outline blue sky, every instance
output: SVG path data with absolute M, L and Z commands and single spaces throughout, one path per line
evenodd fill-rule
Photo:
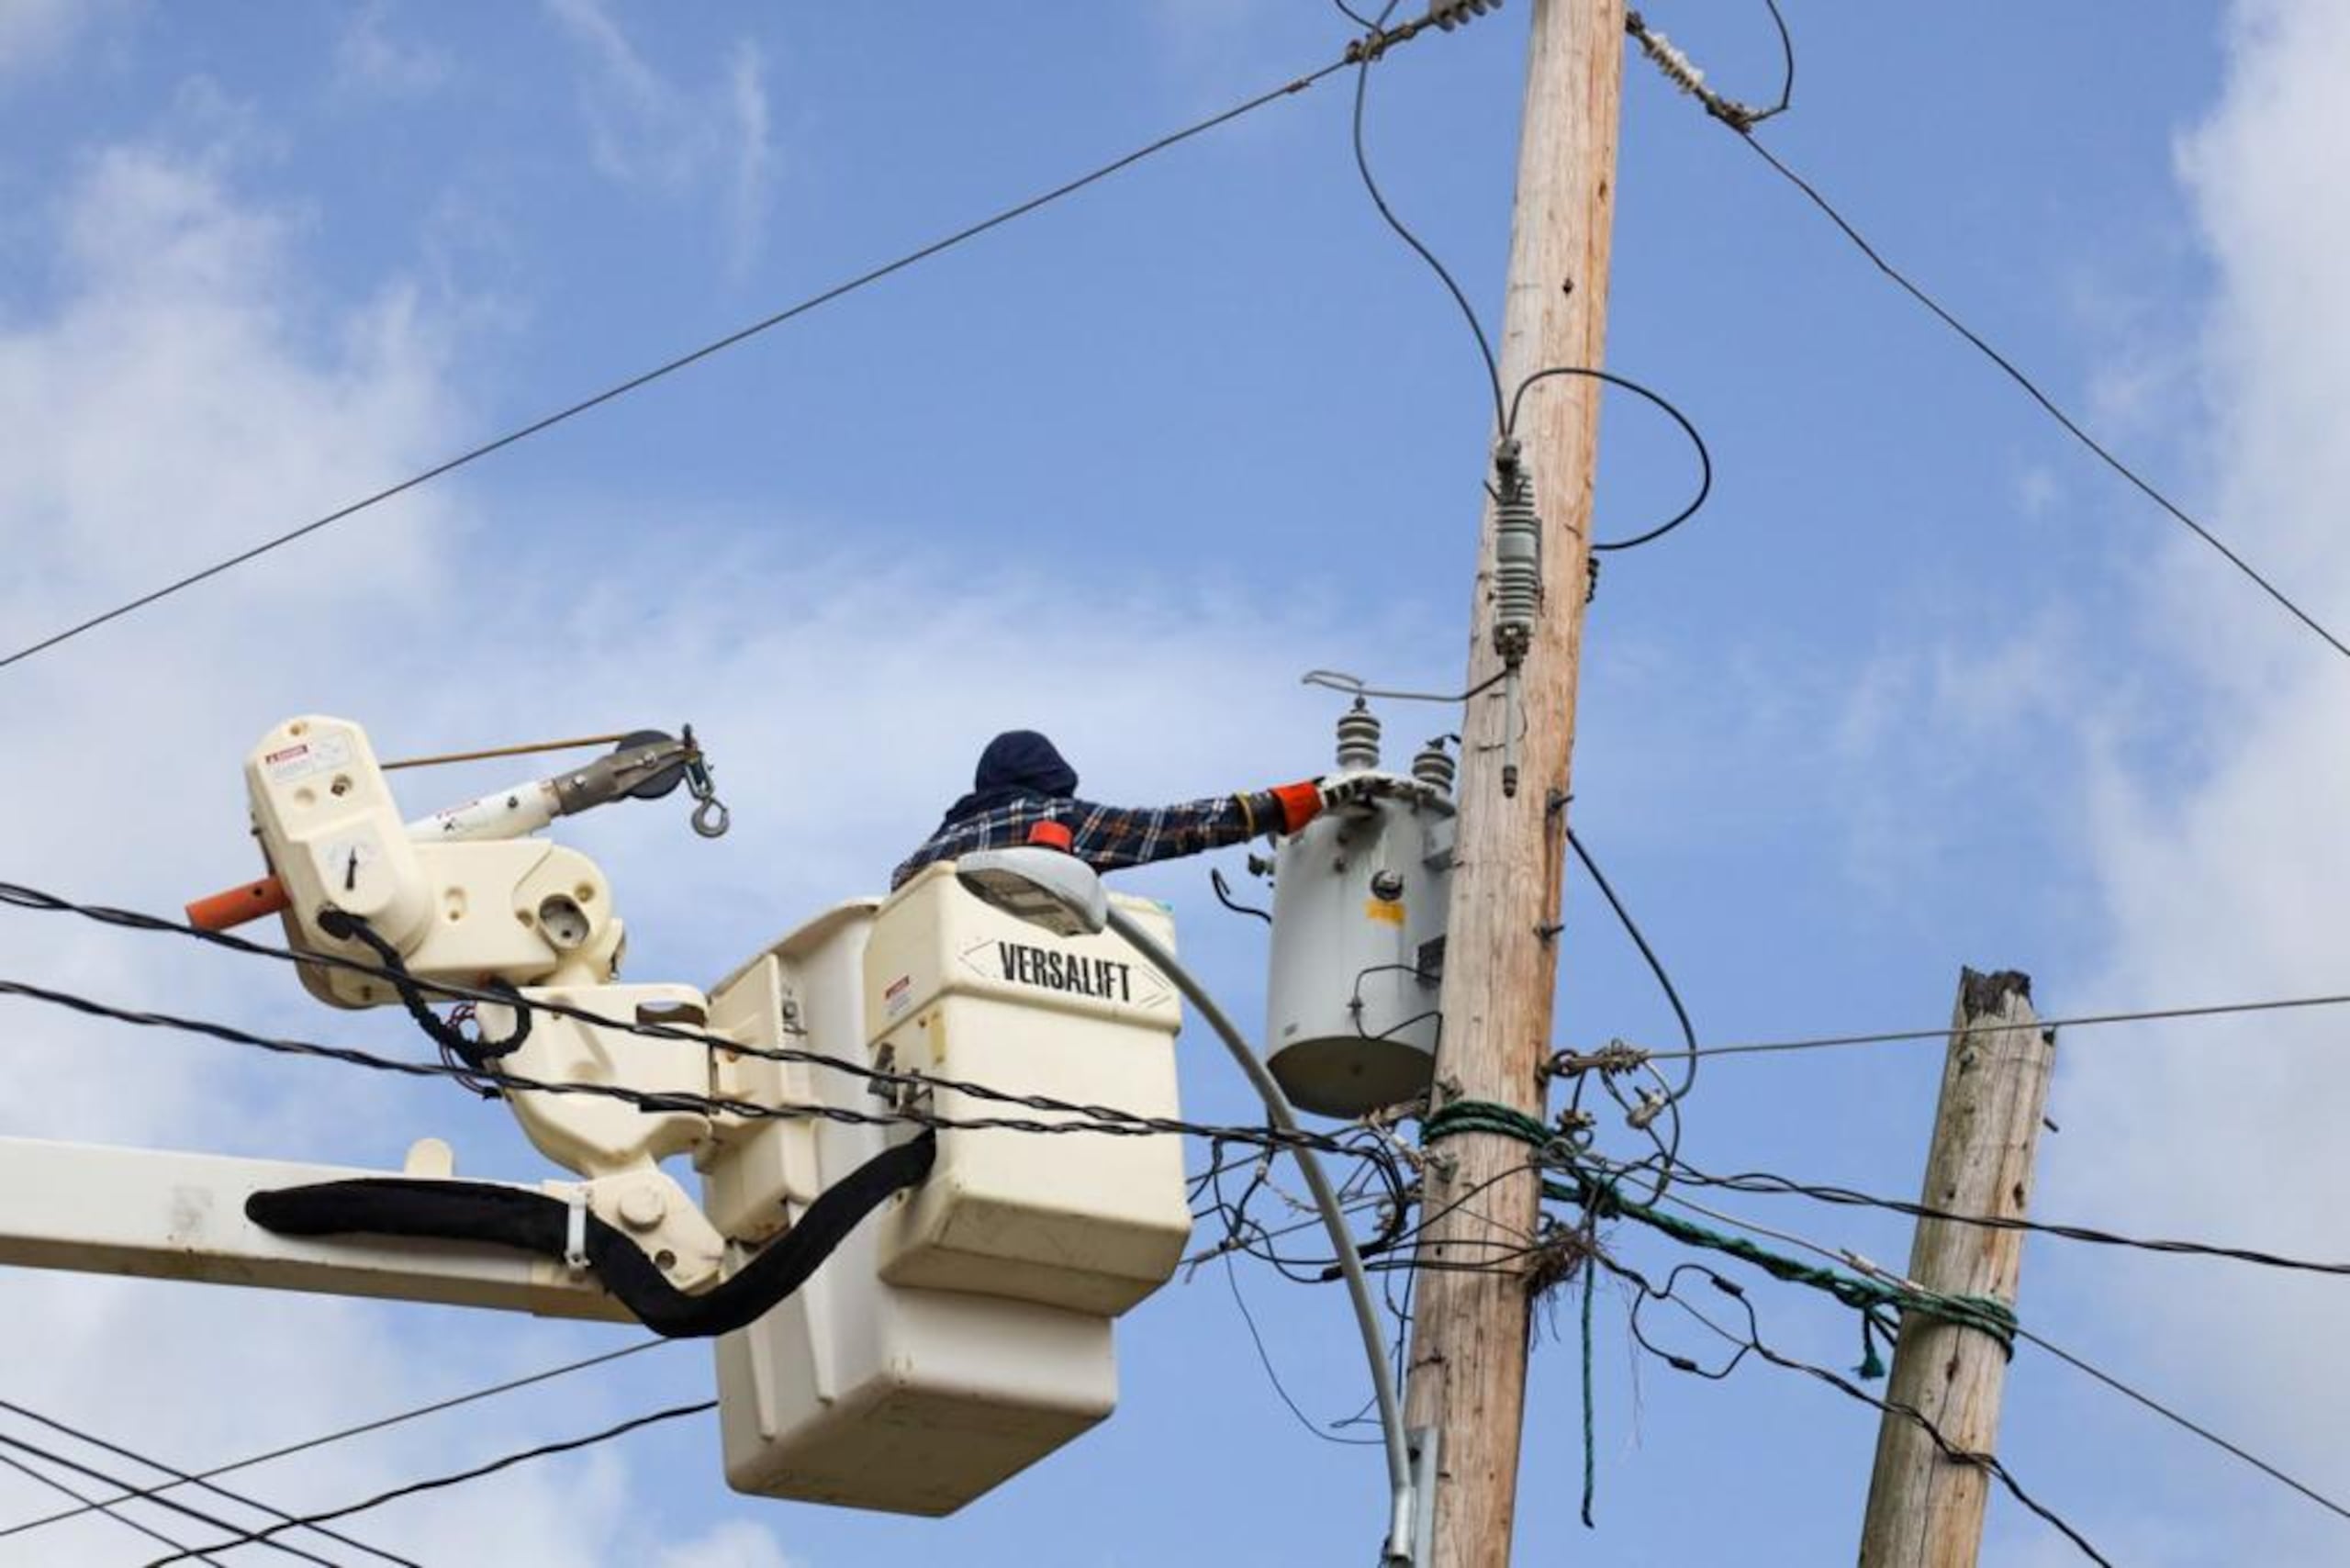
M 1373 213 L 1352 171 L 1341 78 L 221 581 L 0 674 L 14 879 L 156 910 L 246 873 L 240 759 L 270 724 L 301 711 L 359 718 L 386 755 L 690 719 L 709 740 L 739 828 L 712 846 L 659 808 L 579 823 L 631 918 L 631 978 L 704 980 L 831 901 L 876 889 L 1001 727 L 1051 729 L 1099 798 L 1147 801 L 1268 784 L 1321 768 L 1336 700 L 1296 683 L 1317 665 L 1431 686 L 1458 678 L 1490 404 L 1452 305 Z M 204 7 L 0 0 L 0 624 L 11 647 L 776 308 L 1336 55 L 1346 23 L 1308 0 L 1155 0 L 1002 9 L 400 4 Z M 1707 1038 L 1935 1024 L 1963 963 L 2031 970 L 2045 1013 L 2339 990 L 2333 897 L 2350 869 L 2330 807 L 2350 778 L 2332 655 L 2102 469 L 1885 281 L 1756 160 L 1635 59 L 1628 66 L 1608 364 L 1673 397 L 1713 448 L 1715 499 L 1674 537 L 1609 563 L 1588 623 L 1575 821 L 1671 967 Z M 2322 0 L 2204 6 L 1831 7 L 1787 0 L 1801 61 L 1795 108 L 1763 133 L 1886 251 L 2326 619 L 2350 619 L 2350 551 L 2332 513 L 2350 346 L 2336 104 L 2350 28 Z M 1380 1529 L 1377 1451 L 1316 1442 L 1278 1404 L 1213 1269 L 1141 1306 L 1121 1328 L 1124 1407 L 1107 1426 L 954 1519 L 934 1524 L 752 1501 L 723 1489 L 711 1428 L 676 1429 L 366 1518 L 366 1535 L 431 1560 L 708 1567 L 1364 1561 Z M 9 1397 L 203 1463 L 616 1342 L 600 1329 L 162 1284 L 8 1275 Z M 1874 1422 L 1826 1388 L 1763 1367 L 1703 1385 L 1630 1352 L 1619 1297 L 1599 1305 L 1599 1530 L 1583 1531 L 1571 1296 L 1534 1353 L 1518 1559 L 1612 1565 L 1841 1560 L 1855 1537 Z M 2064 1040 L 2038 1209 L 2052 1217 L 2350 1256 L 2325 1018 L 2075 1033 Z M 491 1107 L 17 1009 L 8 1019 L 26 1078 L 0 1132 L 380 1164 L 432 1133 L 483 1174 L 547 1176 Z M 2350 1383 L 2322 1354 L 2337 1293 L 2195 1260 L 2084 1255 L 2035 1240 L 2024 1264 L 2026 1320 L 2323 1488 L 2350 1484 L 2328 1417 Z M 2341 1525 L 2048 1361 L 2015 1362 L 2002 1454 L 2026 1484 L 2121 1562 L 2341 1560 Z M 1397 51 L 1371 78 L 1370 149 L 1389 196 L 1494 320 L 1506 245 L 1526 6 Z M 1718 1060 L 1689 1106 L 1688 1159 L 1909 1194 L 1932 1116 L 1937 1049 Z M 250 1481 L 276 1500 L 321 1504 L 708 1392 L 707 1353 L 685 1346 Z M 265 1026 L 406 1048 L 397 1020 L 321 1015 L 281 976 L 16 914 L 5 925 L 8 970 Z M 1671 1016 L 1603 907 L 1571 878 L 1559 1043 L 1665 1042 Z M 1239 1278 L 1292 1394 L 1327 1419 L 1363 1398 L 1341 1300 L 1244 1265 Z M 1690 460 L 1661 419 L 1627 399 L 1605 410 L 1600 529 L 1620 534 L 1680 505 Z M 1134 879 L 1177 905 L 1182 945 L 1244 1018 L 1262 1002 L 1260 933 L 1214 907 L 1194 864 Z M 1770 97 L 1778 48 L 1761 6 L 1649 9 L 1728 92 Z M 1848 1314 L 1775 1286 L 1754 1293 L 1772 1342 L 1831 1366 L 1856 1354 Z M 1897 1263 L 1907 1235 L 1867 1215 L 1752 1198 L 1739 1212 Z M 0 1542 L 0 1562 L 143 1562 L 148 1542 L 100 1522 Z M 1212 1119 L 1246 1111 L 1210 1043 L 1186 1036 L 1186 1103 Z M 1989 1561 L 2067 1562 L 2044 1526 L 1995 1500 Z M 1660 1272 L 1673 1255 L 1625 1235 L 1624 1257 Z M 6 1518 L 49 1504 L 0 1478 Z

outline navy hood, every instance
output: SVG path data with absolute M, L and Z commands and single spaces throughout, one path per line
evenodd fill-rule
M 1074 797 L 1079 777 L 1048 738 L 1037 732 L 1021 730 L 1001 734 L 989 743 L 976 766 L 972 791 L 958 799 L 947 811 L 940 824 L 942 831 L 974 817 L 1022 800 L 1039 799 L 1067 800 Z

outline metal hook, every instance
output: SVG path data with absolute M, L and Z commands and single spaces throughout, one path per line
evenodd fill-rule
M 682 729 L 683 742 L 689 751 L 683 771 L 689 792 L 698 803 L 690 818 L 691 830 L 703 838 L 715 838 L 725 834 L 731 824 L 731 813 L 726 806 L 716 798 L 711 772 L 706 757 L 694 741 L 690 725 Z

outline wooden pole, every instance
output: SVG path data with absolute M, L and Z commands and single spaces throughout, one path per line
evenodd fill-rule
M 1559 905 L 1599 408 L 1599 386 L 1585 377 L 1555 377 L 1528 394 L 1516 433 L 1532 471 L 1543 522 L 1543 604 L 1525 661 L 1519 789 L 1503 796 L 1501 751 L 1511 720 L 1497 689 L 1476 700 L 1466 719 L 1435 1098 L 1495 1101 L 1540 1116 L 1556 979 Z M 1437 1434 L 1435 1568 L 1505 1568 L 1510 1558 L 1531 1305 L 1524 1249 L 1536 1226 L 1539 1188 L 1522 1143 L 1466 1132 L 1437 1145 L 1427 1179 L 1418 1273 L 1406 1421 Z M 1598 367 L 1603 359 L 1624 28 L 1623 0 L 1535 0 L 1500 362 L 1505 399 L 1535 372 L 1552 366 Z M 1485 509 L 1472 612 L 1469 668 L 1472 687 L 1500 668 L 1493 640 L 1495 517 Z M 1502 1259 L 1492 1271 L 1457 1271 Z
M 2010 1218 L 2025 1217 L 2054 1048 L 2053 1032 L 2040 1028 L 2029 1000 L 2030 978 L 2009 970 L 1984 976 L 1967 969 L 1963 974 L 1921 1203 L 1929 1208 Z M 1978 1562 L 1990 1476 L 1979 1467 L 1950 1458 L 1915 1419 L 1889 1411 L 1882 1421 L 1860 1552 L 1861 1568 L 1971 1568 Z M 1914 1312 L 1905 1316 L 1888 1383 L 1886 1401 L 1922 1413 L 1962 1453 L 1995 1453 L 2007 1359 L 1999 1343 L 1983 1332 Z M 2020 1281 L 2022 1232 L 1923 1219 L 1917 1225 L 1908 1277 L 1939 1294 L 1988 1295 L 2013 1304 Z

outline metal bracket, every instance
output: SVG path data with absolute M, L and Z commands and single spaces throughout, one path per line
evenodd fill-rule
M 588 1187 L 584 1184 L 571 1188 L 565 1195 L 567 1208 L 565 1264 L 569 1276 L 575 1281 L 586 1277 L 589 1268 L 589 1260 L 587 1249 L 587 1219 L 589 1212 L 590 1193 Z
M 1440 1430 L 1431 1426 L 1410 1428 L 1406 1435 L 1407 1449 L 1412 1462 L 1412 1527 L 1408 1558 L 1400 1559 L 1406 1568 L 1428 1568 L 1435 1561 L 1434 1550 L 1436 1495 L 1439 1469 Z

